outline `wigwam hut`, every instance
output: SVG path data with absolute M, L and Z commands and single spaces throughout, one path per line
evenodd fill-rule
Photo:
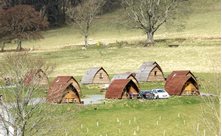
M 82 84 L 108 84 L 110 83 L 110 79 L 108 74 L 103 67 L 92 67 L 94 68 L 90 68 L 85 74 L 82 78 L 81 83 Z
M 36 84 L 41 85 L 48 85 L 49 81 L 48 83 L 48 78 L 45 72 L 41 69 L 34 69 L 30 70 L 25 76 L 24 81 L 25 86 L 26 85 Z
M 127 79 L 115 79 L 117 80 L 113 80 L 108 89 L 105 95 L 105 98 L 110 99 L 117 99 L 130 98 L 134 98 L 138 96 L 140 90 L 139 89 L 135 83 L 131 80 Z
M 166 82 L 165 85 L 165 90 L 171 95 L 198 95 L 200 94 L 199 90 L 199 86 L 195 77 L 190 71 L 173 71 L 168 77 Z
M 139 89 L 139 83 L 135 77 L 136 74 L 135 73 L 127 72 L 126 73 L 118 74 L 114 75 L 112 79 L 110 80 L 113 81 L 117 79 L 131 79 L 137 86 Z
M 140 82 L 158 81 L 165 81 L 164 75 L 162 70 L 160 66 L 156 63 L 158 62 L 144 62 L 140 67 L 137 73 L 136 74 L 136 79 Z
M 80 94 L 80 87 L 78 83 L 74 78 L 75 77 L 69 76 L 58 76 L 52 83 L 48 91 L 47 101 L 53 103 L 81 103 Z

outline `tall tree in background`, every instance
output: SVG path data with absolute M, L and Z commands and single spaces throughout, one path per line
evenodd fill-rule
M 146 34 L 147 36 L 147 40 L 145 46 L 152 45 L 154 45 L 154 34 L 168 19 L 172 18 L 176 11 L 178 9 L 182 2 L 185 2 L 185 0 L 138 0 L 123 0 L 123 5 L 130 20 L 131 21 L 132 21 L 136 28 L 143 30 Z
M 35 10 L 32 6 L 26 5 L 19 5 L 6 9 L 0 9 L 0 21 L 1 19 L 0 26 L 0 40 L 5 41 L 16 40 L 17 42 L 17 49 L 18 51 L 22 50 L 22 41 L 25 40 L 33 39 L 34 40 L 38 39 L 43 38 L 43 37 L 40 32 L 40 30 L 47 28 L 48 24 L 48 23 L 45 19 L 40 16 L 40 13 Z
M 92 25 L 93 21 L 95 18 L 101 11 L 102 6 L 106 3 L 105 2 L 104 0 L 83 0 L 78 6 L 74 7 L 72 7 L 68 8 L 67 13 L 68 17 L 69 17 L 71 22 L 75 24 L 79 27 L 81 32 L 84 37 L 84 46 L 87 47 L 88 45 L 88 38 L 90 29 Z
M 0 8 L 8 8 L 13 7 L 17 5 L 32 5 L 35 9 L 41 13 L 42 17 L 46 17 L 50 25 L 50 27 L 56 27 L 60 26 L 64 24 L 66 20 L 66 16 L 65 12 L 68 6 L 72 5 L 74 7 L 78 5 L 83 1 L 81 0 L 0 0 Z M 104 6 L 103 9 L 102 9 L 104 13 L 112 11 L 121 7 L 121 0 L 104 0 L 106 1 Z
M 40 104 L 43 100 L 33 98 L 41 91 L 45 92 L 47 89 L 47 87 L 42 87 L 41 83 L 42 77 L 34 75 L 37 73 L 30 73 L 31 70 L 42 69 L 47 75 L 52 72 L 53 68 L 47 64 L 45 62 L 42 58 L 34 57 L 27 53 L 21 52 L 23 53 L 15 53 L 5 54 L 1 63 L 0 72 L 0 79 L 7 77 L 9 77 L 10 81 L 11 87 L 7 87 L 4 85 L 1 86 L 1 89 L 8 93 L 5 96 L 3 93 L 3 99 L 0 103 L 0 135 L 9 136 L 24 136 L 25 134 L 30 135 L 38 131 L 38 127 L 43 120 L 37 116 L 41 111 Z M 25 79 L 27 78 L 27 75 L 33 77 L 30 83 L 25 83 Z M 10 101 L 10 103 L 5 103 L 5 101 Z M 34 119 L 34 121 L 30 121 L 30 119 Z

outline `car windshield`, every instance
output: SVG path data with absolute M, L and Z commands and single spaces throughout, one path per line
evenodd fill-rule
M 142 93 L 152 92 L 149 90 L 141 90 L 143 91 L 139 91 Z
M 158 90 L 156 91 L 160 93 L 165 92 L 164 90 Z

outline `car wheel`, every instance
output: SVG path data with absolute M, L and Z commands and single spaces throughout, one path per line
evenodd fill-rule
M 159 99 L 159 96 L 157 94 L 156 99 Z

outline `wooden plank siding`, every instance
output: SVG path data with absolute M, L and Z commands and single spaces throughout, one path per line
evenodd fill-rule
M 72 102 L 76 103 L 80 103 L 80 101 L 77 90 L 73 89 L 75 88 L 69 87 L 65 90 L 65 94 L 63 95 L 65 95 L 62 100 L 63 103 L 74 103 Z
M 151 82 L 155 81 L 153 82 L 158 81 L 165 81 L 165 76 L 164 78 L 163 72 L 161 68 L 157 62 L 144 62 L 140 67 L 136 74 L 136 76 L 135 76 L 139 83 L 140 82 L 148 82 L 153 81 Z
M 196 93 L 198 90 L 192 82 L 187 82 L 184 87 L 182 95 L 189 95 L 196 94 Z
M 150 73 L 148 77 L 147 81 L 164 81 L 165 80 L 163 74 L 161 70 L 156 66 Z
M 93 82 L 95 84 L 109 84 L 110 82 L 109 76 L 107 74 L 103 69 L 100 69 L 96 74 L 94 77 Z

